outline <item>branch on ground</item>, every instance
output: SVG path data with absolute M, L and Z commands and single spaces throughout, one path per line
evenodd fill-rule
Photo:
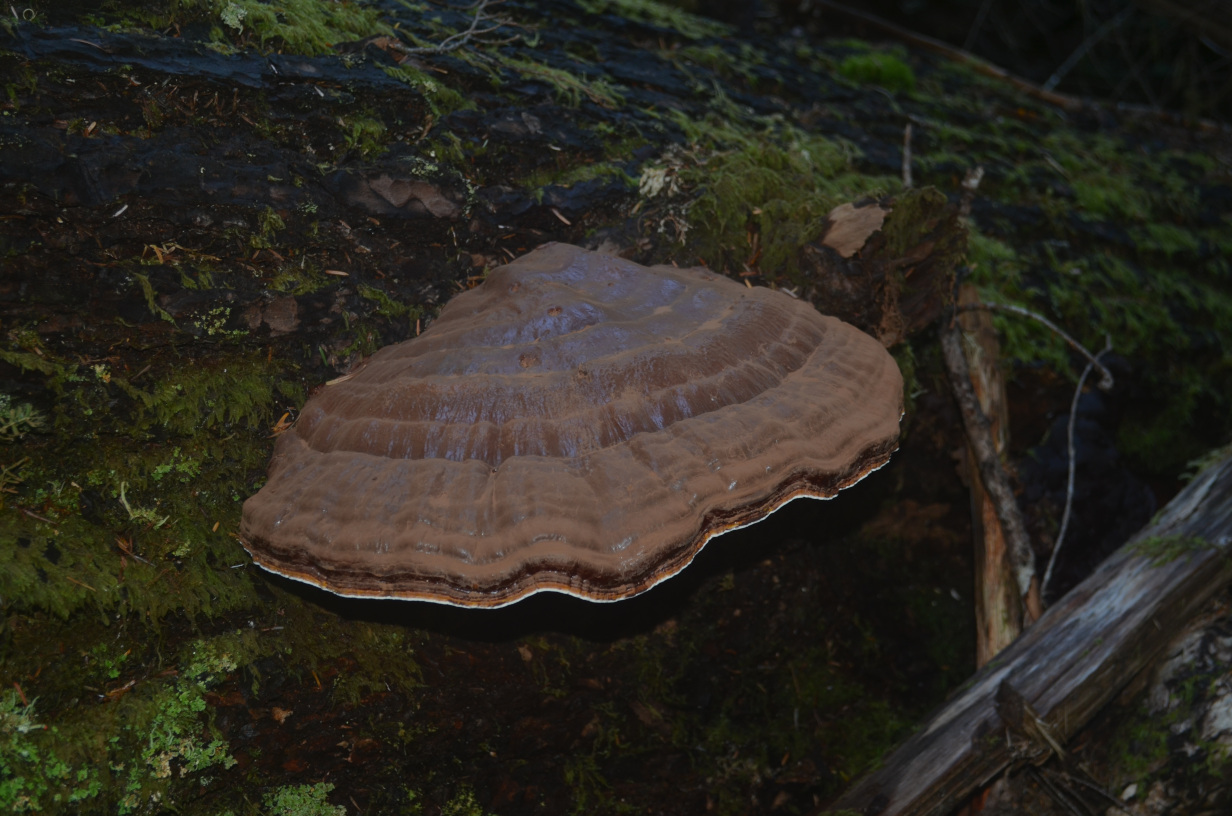
M 411 47 L 396 41 L 390 43 L 389 47 L 407 56 L 417 56 L 438 55 L 448 53 L 467 45 L 498 45 L 511 43 L 521 35 L 515 35 L 499 38 L 489 37 L 500 29 L 515 25 L 511 18 L 493 14 L 489 11 L 504 0 L 476 0 L 478 1 L 462 8 L 473 8 L 474 12 L 470 25 L 466 30 L 453 34 L 434 46 Z

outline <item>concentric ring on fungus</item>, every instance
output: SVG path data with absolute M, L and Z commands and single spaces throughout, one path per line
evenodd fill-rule
M 676 573 L 715 535 L 755 522 L 795 497 L 831 497 L 885 463 L 897 446 L 903 383 L 895 362 L 876 340 L 800 301 L 766 288 L 750 288 L 705 270 L 650 267 L 566 245 L 551 243 L 489 273 L 483 285 L 454 297 L 421 337 L 379 350 L 349 380 L 324 388 L 307 402 L 295 426 L 278 437 L 267 484 L 244 505 L 240 537 L 260 567 L 341 595 L 414 599 L 494 608 L 546 589 L 604 602 L 634 596 Z

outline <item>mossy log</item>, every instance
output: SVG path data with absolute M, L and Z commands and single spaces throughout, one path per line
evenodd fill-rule
M 647 0 L 505 0 L 510 27 L 448 53 L 407 55 L 469 30 L 475 10 L 451 3 L 224 0 L 117 0 L 108 4 L 22 3 L 0 25 L 0 415 L 0 647 L 1 811 L 240 813 L 292 805 L 388 812 L 812 812 L 867 766 L 971 669 L 968 533 L 951 456 L 958 434 L 930 332 L 962 269 L 986 300 L 1033 309 L 1095 346 L 1109 333 L 1129 368 L 1116 446 L 1135 469 L 1167 485 L 1189 460 L 1232 434 L 1230 165 L 1224 137 L 1088 109 L 1066 112 L 932 51 L 844 39 L 832 23 L 811 30 L 777 18 L 734 27 Z M 617 605 L 560 606 L 543 597 L 480 619 L 412 606 L 381 609 L 312 594 L 253 570 L 235 537 L 242 500 L 261 487 L 273 442 L 312 391 L 384 346 L 419 335 L 453 294 L 475 285 L 490 269 L 549 240 L 617 250 L 642 263 L 702 264 L 751 284 L 788 290 L 892 343 L 909 382 L 903 449 L 882 472 L 839 503 L 795 503 L 761 526 L 719 541 L 656 596 Z M 1071 371 L 1070 351 L 1049 332 L 995 315 L 1005 357 L 1036 388 L 1039 370 Z M 857 246 L 829 234 L 836 207 L 870 201 L 891 211 Z M 1013 407 L 1017 439 L 1071 390 Z M 977 165 L 988 173 L 977 194 L 963 182 Z
M 1088 578 L 1048 610 L 1034 626 L 974 676 L 964 689 L 937 711 L 873 773 L 864 778 L 835 804 L 835 809 L 849 809 L 872 816 L 945 814 L 1016 762 L 1045 760 L 1134 678 L 1197 610 L 1232 578 L 1232 454 L 1206 469 L 1146 527 Z

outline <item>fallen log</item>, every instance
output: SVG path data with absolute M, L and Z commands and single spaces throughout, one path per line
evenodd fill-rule
M 1038 761 L 1063 749 L 1064 743 L 1147 666 L 1180 626 L 1232 578 L 1232 457 L 1231 453 L 1201 473 L 1152 522 L 1051 608 L 1023 635 L 973 676 L 967 685 L 884 760 L 883 765 L 860 781 L 831 807 L 872 816 L 946 814 L 1012 764 L 1024 760 Z

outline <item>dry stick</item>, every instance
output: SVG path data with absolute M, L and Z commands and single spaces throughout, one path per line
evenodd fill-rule
M 981 480 L 988 495 L 992 499 L 1008 545 L 1012 569 L 1024 603 L 1035 575 L 1033 551 L 1007 473 L 1001 465 L 993 439 L 990 423 L 980 406 L 967 373 L 968 366 L 962 346 L 961 331 L 954 325 L 942 329 L 941 344 L 953 392 L 959 406 L 971 451 L 978 465 Z
M 960 311 L 983 309 L 1001 311 L 1027 317 L 1033 319 L 1047 327 L 1056 333 L 1074 349 L 1083 355 L 1101 374 L 1101 379 L 1098 387 L 1104 391 L 1110 390 L 1114 384 L 1113 374 L 1102 363 L 1098 362 L 1097 356 L 1093 354 L 1074 338 L 1050 320 L 1035 312 L 1019 306 L 994 302 L 984 302 L 977 304 L 969 304 L 956 307 Z
M 504 0 L 479 0 L 466 8 L 475 8 L 470 25 L 467 30 L 452 34 L 436 46 L 416 47 L 406 46 L 397 41 L 390 42 L 389 47 L 401 53 L 414 56 L 446 54 L 472 42 L 489 45 L 496 45 L 512 42 L 516 36 L 500 40 L 484 40 L 483 37 L 503 27 L 514 25 L 510 18 L 488 14 L 489 7 L 500 4 Z
M 977 666 L 983 666 L 1022 632 L 1022 604 L 1017 593 L 1017 583 L 1013 576 L 1005 538 L 993 504 L 978 478 L 971 478 L 972 519 L 975 534 L 976 644 Z M 999 364 L 1000 351 L 990 312 L 959 314 L 957 321 L 963 333 L 963 348 L 972 364 L 969 374 L 980 404 L 989 418 L 998 456 L 1002 456 L 1009 433 L 1004 381 Z M 976 287 L 966 284 L 959 288 L 958 303 L 974 302 L 978 296 Z M 969 474 L 977 474 L 977 464 L 969 450 L 965 458 Z
M 1126 21 L 1133 6 L 1128 6 L 1122 12 L 1106 22 L 1092 35 L 1085 40 L 1056 70 L 1042 87 L 1044 91 L 1051 91 L 1056 88 L 1068 73 L 1077 65 L 1090 49 L 1115 28 L 1121 25 Z
M 1087 365 L 1079 378 L 1073 397 L 1068 425 L 1068 476 L 1066 500 L 1060 527 L 1041 585 L 1040 593 L 1042 599 L 1046 592 L 1055 563 L 1066 533 L 1071 516 L 1075 476 L 1075 455 L 1074 440 L 1077 410 L 1085 381 L 1097 363 L 1098 358 L 1112 350 L 1110 335 L 1106 340 L 1105 348 Z

